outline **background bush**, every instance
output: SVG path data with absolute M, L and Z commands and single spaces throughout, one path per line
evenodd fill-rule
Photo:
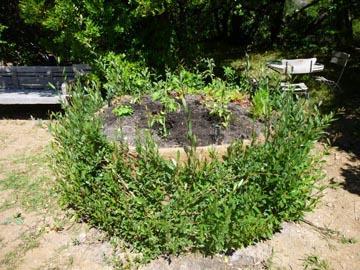
M 163 159 L 159 154 L 156 146 L 150 138 L 137 144 L 136 155 L 129 153 L 128 145 L 112 143 L 106 140 L 97 111 L 102 106 L 102 101 L 95 86 L 82 87 L 78 84 L 73 93 L 72 106 L 66 106 L 64 115 L 58 115 L 52 127 L 54 137 L 52 158 L 54 170 L 58 174 L 60 192 L 63 204 L 74 208 L 79 217 L 86 220 L 91 224 L 123 239 L 129 246 L 142 254 L 145 261 L 160 255 L 174 254 L 192 250 L 199 250 L 207 254 L 229 251 L 268 237 L 280 227 L 281 222 L 300 219 L 305 211 L 312 208 L 317 199 L 313 192 L 316 181 L 320 176 L 319 159 L 309 154 L 315 141 L 319 139 L 330 120 L 330 116 L 321 117 L 317 111 L 307 111 L 301 103 L 294 100 L 290 95 L 271 94 L 271 107 L 278 111 L 268 118 L 266 133 L 266 142 L 259 144 L 255 143 L 246 149 L 240 141 L 233 143 L 223 161 L 216 157 L 210 162 L 201 162 L 194 153 L 194 144 L 188 151 L 188 163 L 181 164 Z
M 175 68 L 181 63 L 190 63 L 200 55 L 204 57 L 242 57 L 245 51 L 265 49 L 284 48 L 294 54 L 301 54 L 301 48 L 306 48 L 307 52 L 329 51 L 335 47 L 347 49 L 356 43 L 356 24 L 352 27 L 360 13 L 359 0 L 314 0 L 310 1 L 286 0 L 170 0 L 163 1 L 153 0 L 112 1 L 100 0 L 55 0 L 51 1 L 39 0 L 7 0 L 6 4 L 0 5 L 0 25 L 6 26 L 0 39 L 8 44 L 0 46 L 0 60 L 16 63 L 37 64 L 41 63 L 54 64 L 54 58 L 64 63 L 74 63 L 83 62 L 91 64 L 96 56 L 105 55 L 110 52 L 118 54 L 126 53 L 132 60 L 145 59 L 147 65 L 162 71 L 167 67 Z

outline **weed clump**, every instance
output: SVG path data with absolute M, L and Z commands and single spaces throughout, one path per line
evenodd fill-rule
M 107 141 L 102 131 L 101 121 L 96 113 L 103 102 L 95 89 L 78 86 L 72 97 L 72 105 L 65 108 L 65 113 L 57 117 L 58 121 L 51 127 L 54 136 L 52 157 L 54 170 L 58 176 L 59 189 L 63 204 L 76 210 L 77 215 L 91 224 L 123 239 L 147 261 L 160 255 L 175 254 L 191 250 L 198 250 L 206 254 L 224 252 L 250 244 L 261 239 L 270 237 L 280 226 L 281 222 L 300 219 L 306 211 L 313 207 L 318 198 L 313 193 L 316 181 L 321 175 L 319 168 L 319 158 L 309 154 L 313 145 L 323 134 L 323 130 L 331 120 L 331 116 L 321 117 L 317 111 L 307 111 L 301 102 L 294 100 L 290 95 L 273 93 L 270 97 L 271 107 L 277 113 L 264 119 L 270 119 L 265 132 L 265 142 L 260 144 L 254 143 L 249 147 L 243 146 L 241 141 L 233 142 L 223 160 L 215 156 L 211 161 L 205 162 L 198 159 L 194 150 L 196 140 L 191 133 L 191 123 L 189 123 L 189 138 L 192 143 L 190 148 L 186 149 L 188 156 L 187 162 L 183 164 L 161 158 L 156 145 L 150 138 L 137 143 L 136 154 L 130 153 L 127 145 L 123 143 L 117 144 Z

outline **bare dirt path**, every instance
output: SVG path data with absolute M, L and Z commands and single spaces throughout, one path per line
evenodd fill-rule
M 36 120 L 0 120 L 0 269 L 112 269 L 116 266 L 111 245 L 101 233 L 83 224 L 77 223 L 64 214 L 56 204 L 57 194 L 52 188 L 54 179 L 46 165 L 46 148 L 51 138 L 44 122 Z M 342 269 L 355 270 L 360 268 L 360 159 L 356 154 L 332 148 L 326 159 L 324 170 L 326 174 L 324 183 L 330 184 L 331 188 L 326 189 L 322 198 L 315 211 L 305 216 L 305 222 L 284 224 L 282 231 L 276 234 L 272 239 L 235 253 L 229 257 L 202 258 L 201 256 L 191 255 L 173 259 L 171 264 L 161 259 L 153 262 L 143 269 L 319 269 Z
M 46 148 L 50 140 L 50 135 L 44 122 L 36 120 L 0 120 L 0 269 L 111 269 L 110 265 L 112 246 L 104 240 L 104 236 L 95 230 L 89 228 L 84 224 L 76 223 L 64 214 L 58 207 L 56 203 L 56 193 L 52 188 L 54 180 L 46 164 Z

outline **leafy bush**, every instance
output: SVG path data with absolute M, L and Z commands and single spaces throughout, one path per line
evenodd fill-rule
M 294 101 L 292 97 L 278 94 L 271 97 L 272 105 L 277 112 L 272 118 L 272 123 L 265 132 L 266 141 L 261 144 L 254 143 L 249 147 L 244 147 L 241 141 L 235 142 L 228 150 L 228 154 L 222 159 L 213 155 L 212 161 L 204 162 L 197 158 L 189 122 L 189 137 L 193 143 L 187 150 L 189 160 L 184 164 L 163 159 L 159 154 L 156 144 L 149 138 L 137 141 L 136 154 L 130 153 L 127 144 L 109 143 L 102 132 L 102 125 L 96 113 L 103 102 L 94 87 L 82 88 L 79 84 L 74 91 L 72 105 L 65 108 L 65 113 L 58 116 L 52 127 L 54 138 L 52 149 L 53 168 L 59 179 L 59 189 L 64 205 L 75 209 L 78 216 L 112 235 L 119 236 L 138 252 L 143 255 L 143 260 L 147 261 L 162 254 L 174 254 L 191 250 L 199 250 L 207 254 L 222 252 L 241 247 L 271 236 L 284 220 L 297 220 L 303 216 L 304 211 L 311 209 L 318 197 L 312 194 L 316 180 L 321 176 L 319 168 L 319 159 L 309 154 L 315 141 L 319 139 L 330 120 L 330 116 L 321 117 L 317 111 L 310 112 L 304 109 L 303 104 Z
M 131 62 L 125 59 L 125 55 L 119 54 L 110 53 L 105 56 L 101 58 L 96 62 L 101 72 L 105 78 L 106 84 L 105 82 L 104 87 L 107 91 L 108 98 L 113 98 L 111 97 L 127 94 L 135 95 L 139 95 L 151 89 L 152 84 L 150 78 L 150 71 L 139 62 Z

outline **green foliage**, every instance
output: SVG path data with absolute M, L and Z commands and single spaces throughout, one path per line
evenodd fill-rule
M 175 68 L 182 64 L 189 64 L 200 57 L 216 56 L 217 52 L 221 52 L 221 57 L 227 57 L 228 51 L 224 51 L 221 44 L 229 48 L 240 48 L 245 51 L 252 47 L 257 50 L 278 47 L 291 48 L 292 52 L 299 53 L 300 48 L 306 48 L 308 52 L 326 52 L 336 46 L 344 47 L 353 43 L 356 29 L 353 25 L 360 13 L 360 4 L 353 0 L 317 0 L 311 1 L 259 0 L 213 0 L 209 1 L 199 0 L 171 0 L 161 1 L 137 0 L 127 1 L 85 0 L 81 1 L 75 0 L 10 0 L 0 7 L 1 14 L 0 24 L 8 27 L 5 31 L 4 40 L 8 44 L 2 52 L 3 58 L 20 63 L 46 61 L 49 54 L 65 63 L 74 62 L 93 63 L 97 56 L 109 54 L 109 52 L 124 53 L 135 59 L 144 59 L 148 65 L 162 72 L 168 67 Z
M 72 106 L 65 107 L 65 114 L 58 116 L 52 127 L 52 132 L 54 136 L 52 157 L 54 170 L 58 177 L 59 189 L 64 205 L 74 208 L 79 217 L 113 235 L 119 236 L 143 256 L 144 262 L 162 254 L 174 254 L 191 250 L 199 250 L 207 254 L 222 252 L 247 245 L 270 236 L 284 220 L 297 220 L 303 216 L 304 211 L 311 209 L 318 198 L 312 192 L 316 181 L 321 175 L 318 165 L 319 158 L 309 155 L 315 141 L 319 139 L 330 120 L 330 116 L 321 117 L 317 111 L 309 112 L 290 96 L 276 94 L 271 99 L 276 112 L 267 131 L 266 141 L 262 144 L 254 144 L 249 147 L 244 147 L 240 141 L 234 143 L 228 150 L 228 154 L 221 160 L 215 156 L 210 162 L 203 162 L 197 158 L 195 145 L 196 139 L 192 137 L 192 146 L 186 149 L 189 158 L 186 163 L 165 160 L 160 156 L 156 145 L 150 138 L 139 140 L 136 147 L 136 154 L 130 153 L 127 145 L 121 143 L 116 145 L 107 141 L 102 131 L 102 125 L 95 112 L 101 107 L 102 102 L 95 88 L 78 85 L 73 94 Z M 189 138 L 191 138 L 191 121 L 189 122 Z
M 151 89 L 150 71 L 139 62 L 131 62 L 125 59 L 125 55 L 115 55 L 114 53 L 110 53 L 96 62 L 102 74 L 106 81 L 104 87 L 107 91 L 107 96 L 109 99 L 115 96 L 119 96 L 127 94 L 134 95 L 136 96 L 145 93 Z
M 121 105 L 119 106 L 118 106 L 114 109 L 112 110 L 113 114 L 114 114 L 119 117 L 128 116 L 133 114 L 134 112 L 134 111 L 131 106 L 127 105 Z
M 95 1 L 56 0 L 51 2 L 40 0 L 20 0 L 20 8 L 22 16 L 27 23 L 40 25 L 50 33 L 47 48 L 56 51 L 57 55 L 66 61 L 90 61 L 94 59 L 94 53 L 98 54 L 111 51 L 117 47 L 121 47 L 125 40 L 124 36 L 131 26 L 130 9 L 126 3 L 111 3 L 103 0 Z
M 229 123 L 231 115 L 227 107 L 228 103 L 235 101 L 239 102 L 247 97 L 245 92 L 249 89 L 249 83 L 246 77 L 240 78 L 234 69 L 230 67 L 224 67 L 224 79 L 217 77 L 214 73 L 215 64 L 213 59 L 207 59 L 202 62 L 206 62 L 206 68 L 204 71 L 197 68 L 192 71 L 182 67 L 177 71 L 172 72 L 167 70 L 163 78 L 154 79 L 155 76 L 142 64 L 138 62 L 129 62 L 124 55 L 116 55 L 112 53 L 99 59 L 97 63 L 106 82 L 103 86 L 107 91 L 107 95 L 108 101 L 114 97 L 128 94 L 135 96 L 135 100 L 142 95 L 150 95 L 154 101 L 159 101 L 163 106 L 162 112 L 151 117 L 150 122 L 152 127 L 156 123 L 161 125 L 163 133 L 166 136 L 166 114 L 170 112 L 174 112 L 180 109 L 180 105 L 179 100 L 186 95 L 196 94 L 205 96 L 205 102 L 211 113 L 220 119 L 226 128 Z
M 308 255 L 304 260 L 304 264 L 303 262 L 304 268 L 306 270 L 329 270 L 331 269 L 329 263 L 325 260 L 322 259 L 315 255 Z
M 360 15 L 360 5 L 358 1 L 344 0 L 314 0 L 303 6 L 297 8 L 293 12 L 289 12 L 284 19 L 285 23 L 280 35 L 286 49 L 296 50 L 300 53 L 305 53 L 330 54 L 332 49 L 341 47 L 346 49 L 353 41 L 354 32 L 352 26 L 352 20 Z M 319 38 L 321 36 L 324 38 Z
M 8 29 L 7 28 L 4 24 L 3 26 L 0 22 L 0 44 L 6 44 L 6 40 L 3 39 L 5 38 L 2 38 L 2 37 L 4 30 Z
M 231 113 L 227 106 L 230 101 L 230 95 L 226 95 L 227 85 L 222 80 L 216 79 L 218 80 L 213 80 L 210 86 L 211 91 L 215 89 L 215 92 L 213 92 L 212 99 L 210 102 L 208 102 L 207 106 L 210 110 L 210 114 L 213 115 L 217 116 L 221 120 L 224 127 L 228 127 L 230 120 Z
M 169 134 L 169 132 L 166 125 L 166 114 L 164 111 L 160 111 L 159 113 L 153 115 L 149 115 L 148 118 L 148 126 L 151 127 L 155 127 L 156 123 L 160 125 L 160 132 L 163 137 L 167 137 Z
M 354 38 L 358 43 L 360 40 L 360 19 L 354 19 L 352 25 L 354 34 Z
M 0 62 L 18 64 L 42 64 L 48 56 L 49 51 L 47 51 L 40 46 L 40 44 L 44 37 L 47 37 L 45 32 L 37 25 L 27 25 L 21 18 L 18 5 L 20 1 L 16 0 L 10 0 L 0 6 Z
M 252 105 L 253 105 L 251 109 L 252 111 L 252 115 L 256 118 L 263 119 L 268 116 L 270 115 L 271 109 L 271 104 L 270 95 L 267 83 L 261 82 L 259 88 L 255 93 L 252 100 Z

